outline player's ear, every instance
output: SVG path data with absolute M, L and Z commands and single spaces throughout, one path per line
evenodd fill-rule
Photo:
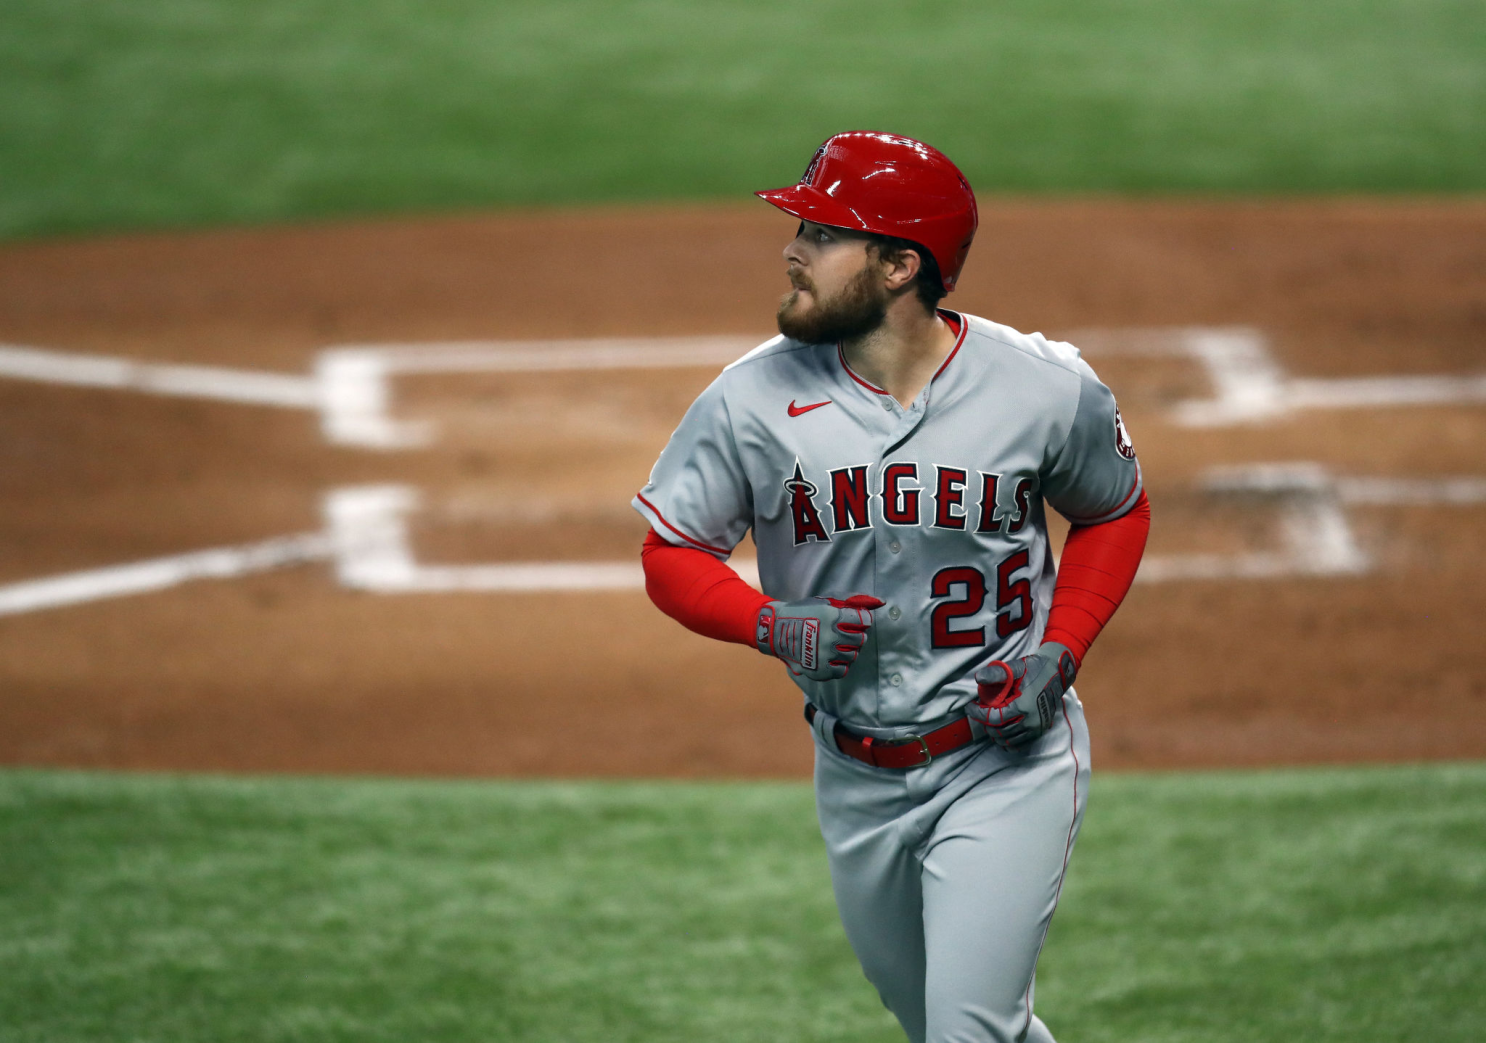
M 922 260 L 917 250 L 903 249 L 893 256 L 884 258 L 884 277 L 888 291 L 897 291 L 909 286 L 914 282 L 922 265 Z

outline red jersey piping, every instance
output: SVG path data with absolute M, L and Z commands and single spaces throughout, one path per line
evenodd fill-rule
M 844 349 L 838 341 L 838 355 L 841 364 L 847 374 L 857 383 L 878 395 L 887 395 L 887 391 L 872 384 L 859 376 L 852 370 L 844 356 Z
M 941 310 L 940 314 L 945 317 L 945 321 L 953 329 L 957 329 L 957 337 L 954 346 L 949 354 L 931 379 L 936 379 L 948 366 L 963 345 L 968 328 L 968 324 L 958 314 Z M 949 315 L 954 315 L 954 320 L 949 319 Z
M 707 544 L 688 535 L 669 522 L 659 510 L 641 494 L 637 493 L 636 498 L 653 513 L 664 526 L 691 545 L 713 553 L 728 556 L 730 551 Z
M 1142 473 L 1138 461 L 1136 461 L 1136 475 L 1131 487 L 1118 506 L 1102 515 L 1094 516 L 1094 518 L 1101 518 L 1109 520 L 1116 520 L 1108 516 L 1116 515 L 1130 507 L 1141 485 Z M 1065 515 L 1072 524 L 1089 524 L 1094 523 L 1093 518 L 1085 519 Z
M 968 329 L 968 323 L 957 313 L 940 310 L 938 313 L 956 334 L 956 341 L 951 351 L 931 378 L 931 382 L 943 373 L 963 345 Z M 853 371 L 845 358 L 843 346 L 838 341 L 838 357 L 845 372 L 857 383 L 878 395 L 887 395 L 887 391 L 868 382 Z

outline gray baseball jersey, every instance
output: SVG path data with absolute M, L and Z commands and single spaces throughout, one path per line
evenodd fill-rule
M 1140 499 L 1141 471 L 1113 398 L 1072 347 L 974 317 L 943 313 L 960 331 L 952 354 L 909 408 L 852 372 L 839 348 L 774 338 L 727 368 L 690 408 L 633 504 L 667 540 L 726 558 L 751 528 L 764 592 L 783 601 L 869 593 L 883 600 L 865 646 L 844 679 L 825 683 L 794 677 L 812 703 L 817 809 L 843 925 L 864 970 L 913 1043 L 1053 1043 L 1033 1008 L 1035 968 L 1083 815 L 1089 769 L 1087 733 L 1076 693 L 1066 693 L 1059 722 L 1022 751 L 974 742 L 908 771 L 877 768 L 846 757 L 835 744 L 835 723 L 885 740 L 925 732 L 952 720 L 975 695 L 974 669 L 987 661 L 1028 655 L 1040 642 L 1056 574 L 1048 546 L 1044 500 L 1076 523 L 1113 521 Z
M 1076 524 L 1116 519 L 1135 503 L 1141 489 L 1140 468 L 1111 394 L 1072 346 L 975 317 L 946 314 L 961 326 L 955 348 L 915 402 L 906 408 L 852 371 L 838 345 L 811 345 L 777 336 L 726 368 L 686 413 L 633 504 L 667 540 L 727 557 L 751 528 L 763 592 L 782 601 L 868 593 L 883 600 L 866 645 L 845 679 L 824 683 L 795 678 L 808 699 L 843 722 L 866 731 L 934 727 L 975 696 L 973 670 L 984 662 L 1027 654 L 1040 642 L 1055 576 L 1048 545 L 1044 500 Z

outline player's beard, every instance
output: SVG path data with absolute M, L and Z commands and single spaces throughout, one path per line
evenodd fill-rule
M 884 321 L 890 301 L 887 290 L 879 284 L 880 274 L 871 264 L 862 268 L 838 293 L 827 299 L 816 297 L 814 307 L 804 312 L 796 310 L 801 295 L 798 289 L 786 294 L 781 300 L 776 318 L 780 332 L 787 337 L 806 343 L 830 343 L 856 339 L 873 331 Z

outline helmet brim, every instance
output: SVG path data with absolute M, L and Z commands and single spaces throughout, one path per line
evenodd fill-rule
M 850 207 L 812 186 L 803 183 L 784 188 L 755 192 L 757 196 L 779 209 L 795 217 L 818 224 L 863 231 L 872 231 L 867 222 Z

